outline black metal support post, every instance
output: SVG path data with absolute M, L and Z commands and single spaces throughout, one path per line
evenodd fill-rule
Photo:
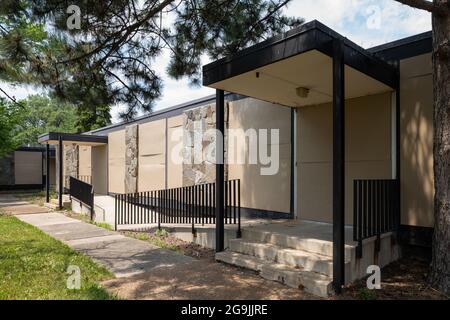
M 63 207 L 63 203 L 62 199 L 63 195 L 63 147 L 62 138 L 60 135 L 58 141 L 59 142 L 58 147 L 58 154 L 59 168 L 58 166 L 59 171 L 59 175 L 58 184 L 59 188 L 58 193 L 58 206 L 60 211 Z
M 344 66 L 344 44 L 342 40 L 335 40 L 333 44 L 333 139 L 333 285 L 336 293 L 340 293 L 345 281 L 345 271 L 344 267 L 345 251 L 345 232 L 344 228 L 345 222 L 345 130 L 345 89 Z
M 48 203 L 50 200 L 50 148 L 49 144 L 46 144 L 46 179 L 45 183 L 46 187 L 46 202 Z
M 224 96 L 224 91 L 217 89 L 216 92 L 216 127 L 217 131 L 216 144 L 216 195 L 215 193 L 216 201 L 216 209 L 215 207 L 216 215 L 216 252 L 220 252 L 224 250 L 224 160 Z
M 296 114 L 294 108 L 291 108 L 291 123 L 290 127 L 291 133 L 291 146 L 290 150 L 291 154 L 290 179 L 290 211 L 293 218 L 294 218 L 296 214 L 295 209 L 295 169 L 296 165 L 295 152 L 295 145 L 296 141 L 295 132 L 295 125 L 296 117 L 295 119 Z

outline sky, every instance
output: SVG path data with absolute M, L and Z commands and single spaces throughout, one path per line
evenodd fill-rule
M 283 9 L 286 15 L 292 16 L 303 17 L 306 22 L 316 19 L 361 46 L 367 48 L 431 30 L 431 13 L 405 6 L 393 0 L 292 0 L 290 4 Z M 162 77 L 164 84 L 161 98 L 155 104 L 154 110 L 158 110 L 203 97 L 214 93 L 213 89 L 202 87 L 190 87 L 188 79 L 176 80 L 167 77 L 166 70 L 169 58 L 169 54 L 164 54 L 155 61 L 154 70 Z M 39 89 L 28 87 L 12 87 L 4 83 L 0 83 L 1 87 L 11 95 L 20 100 L 30 94 L 39 93 Z M 123 106 L 112 107 L 112 114 L 113 122 L 119 122 L 118 113 Z M 210 62 L 205 59 L 205 63 Z

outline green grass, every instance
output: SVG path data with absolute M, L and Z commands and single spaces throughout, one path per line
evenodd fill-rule
M 31 194 L 17 194 L 17 197 L 21 199 L 22 200 L 26 201 L 42 206 L 44 205 L 45 201 L 46 194 L 45 191 L 38 191 L 40 192 L 35 192 Z M 57 199 L 58 197 L 57 193 L 53 190 L 51 190 L 49 195 L 51 200 L 52 199 Z
M 80 213 L 76 213 L 70 210 L 66 210 L 65 212 L 68 217 L 72 218 L 77 219 L 86 223 L 87 223 L 103 228 L 108 230 L 113 231 L 113 227 L 108 223 L 104 222 L 98 222 L 90 220 L 90 217 L 86 215 Z
M 370 290 L 365 288 L 361 288 L 363 289 L 358 290 L 357 294 L 358 294 L 359 299 L 364 300 L 373 300 L 377 298 L 375 290 Z
M 106 290 L 99 286 L 98 282 L 114 277 L 107 269 L 98 265 L 88 257 L 76 252 L 64 244 L 50 237 L 38 229 L 11 216 L 0 215 L 0 299 L 92 299 L 96 300 L 105 299 L 115 299 Z M 75 265 L 79 267 L 81 272 L 81 288 L 77 290 L 69 290 L 66 284 L 69 276 L 66 272 L 69 265 Z

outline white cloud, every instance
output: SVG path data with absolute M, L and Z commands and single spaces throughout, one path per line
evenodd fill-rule
M 293 0 L 285 10 L 286 14 L 303 17 L 307 21 L 314 20 L 318 20 L 358 44 L 366 48 L 398 39 L 419 33 L 431 30 L 431 15 L 427 12 L 409 7 L 401 4 L 394 0 Z M 375 29 L 371 28 L 368 23 L 374 14 L 379 14 L 380 23 L 379 28 Z M 375 12 L 367 10 L 374 7 L 378 10 Z
M 32 86 L 23 86 L 13 85 L 0 81 L 0 86 L 4 91 L 8 93 L 8 95 L 17 100 L 23 99 L 30 95 L 35 94 L 43 93 L 45 91 L 38 88 L 36 88 Z M 0 96 L 6 98 L 6 96 L 1 92 L 0 91 Z

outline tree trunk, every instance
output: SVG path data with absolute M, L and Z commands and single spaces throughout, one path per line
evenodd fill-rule
M 433 152 L 434 158 L 434 186 L 435 190 L 434 207 L 435 226 L 434 229 L 431 270 L 429 278 L 430 284 L 435 288 L 447 294 L 450 294 L 450 46 L 449 42 L 450 28 L 450 14 L 440 15 L 433 13 L 432 17 L 433 39 L 433 55 L 432 59 L 433 67 L 434 122 L 434 148 Z M 438 3 L 444 0 L 434 0 Z

